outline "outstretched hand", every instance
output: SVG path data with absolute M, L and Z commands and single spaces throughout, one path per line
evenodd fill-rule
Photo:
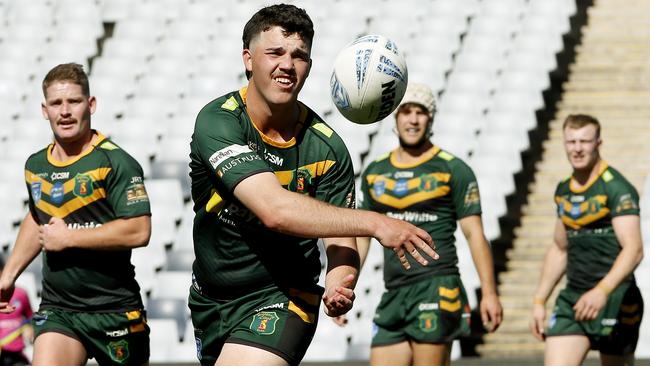
M 11 297 L 13 296 L 14 288 L 14 283 L 8 283 L 4 280 L 0 280 L 0 313 L 10 313 L 14 311 L 15 307 L 10 302 Z
M 338 317 L 348 312 L 352 307 L 355 296 L 353 289 L 353 286 L 355 282 L 355 277 L 352 273 L 343 278 L 342 282 L 338 284 L 333 284 L 327 287 L 323 295 L 322 299 L 325 306 L 325 313 L 331 317 Z
M 406 256 L 407 253 L 420 264 L 424 266 L 428 265 L 428 260 L 419 252 L 422 252 L 434 260 L 438 260 L 439 256 L 435 251 L 435 246 L 429 234 L 425 231 L 405 221 L 384 217 L 385 218 L 376 237 L 381 245 L 394 251 L 403 267 L 408 270 L 411 266 Z

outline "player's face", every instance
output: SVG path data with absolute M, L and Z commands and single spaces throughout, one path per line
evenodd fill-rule
M 251 42 L 250 48 L 243 51 L 244 60 L 247 71 L 252 72 L 251 83 L 270 105 L 278 104 L 285 104 L 295 102 L 309 72 L 311 64 L 309 45 L 297 34 L 285 35 L 282 27 L 275 26 L 263 32 Z
M 580 128 L 575 128 L 567 127 L 564 131 L 564 145 L 568 159 L 574 170 L 585 170 L 590 169 L 596 164 L 599 159 L 599 148 L 602 141 L 597 135 L 596 125 L 587 125 Z
M 430 119 L 428 112 L 422 107 L 418 105 L 406 105 L 398 110 L 396 117 L 396 124 L 397 132 L 401 146 L 407 148 L 416 148 L 423 145 L 421 144 L 428 140 L 427 132 Z
M 94 97 L 89 97 L 84 94 L 80 85 L 67 81 L 53 82 L 46 90 L 46 96 L 45 101 L 42 105 L 42 113 L 45 118 L 49 120 L 51 128 L 55 136 L 57 141 L 68 143 L 79 141 L 91 133 L 90 126 L 90 116 L 95 110 L 96 102 Z

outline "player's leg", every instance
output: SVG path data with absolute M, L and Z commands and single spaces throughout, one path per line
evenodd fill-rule
M 409 342 L 405 341 L 395 344 L 372 347 L 371 351 L 370 362 L 370 366 L 411 366 L 412 352 Z
M 429 344 L 412 342 L 411 346 L 413 354 L 413 366 L 450 366 L 451 350 L 451 343 Z
M 585 358 L 590 348 L 590 342 L 588 337 L 581 335 L 566 335 L 562 336 L 546 337 L 545 358 L 545 366 L 579 366 Z
M 85 365 L 87 360 L 87 354 L 85 349 L 80 341 L 72 337 L 56 332 L 46 332 L 37 336 L 34 343 L 34 351 L 32 363 L 33 366 L 64 366 Z
M 279 356 L 271 352 L 255 347 L 240 344 L 230 343 L 226 343 L 223 347 L 221 352 L 214 366 L 250 365 L 271 366 L 287 366 L 290 364 Z

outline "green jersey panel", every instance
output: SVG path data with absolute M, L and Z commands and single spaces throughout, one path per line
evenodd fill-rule
M 361 186 L 360 208 L 374 211 L 385 214 L 390 217 L 405 220 L 427 231 L 434 240 L 440 260 L 432 261 L 426 266 L 415 266 L 408 270 L 404 270 L 392 250 L 384 249 L 384 279 L 387 288 L 394 288 L 405 284 L 412 283 L 431 275 L 441 275 L 458 274 L 454 233 L 457 227 L 457 220 L 467 216 L 481 214 L 480 197 L 477 181 L 470 167 L 461 160 L 435 146 L 417 163 L 408 166 L 397 163 L 390 153 L 369 164 L 362 175 Z
M 137 161 L 109 140 L 98 134 L 99 138 L 95 146 L 85 154 L 70 162 L 58 162 L 51 155 L 52 145 L 30 156 L 25 165 L 25 177 L 29 195 L 30 212 L 39 225 L 47 224 L 52 217 L 62 218 L 70 229 L 79 230 L 98 227 L 115 219 L 150 215 L 149 201 L 143 181 L 143 172 Z M 134 269 L 130 261 L 131 250 L 106 251 L 73 248 L 58 252 L 43 252 L 43 277 L 42 308 L 53 307 L 82 311 L 119 311 L 142 307 L 138 284 L 135 280 Z
M 600 173 L 597 178 L 586 187 L 580 190 L 572 189 L 571 184 L 572 179 L 566 179 L 558 184 L 555 194 L 558 216 L 566 226 L 568 241 L 567 286 L 577 290 L 586 290 L 592 288 L 608 273 L 621 250 L 612 225 L 612 217 L 624 215 L 639 215 L 639 197 L 635 188 L 615 169 L 609 166 L 602 160 Z M 630 276 L 625 282 L 630 282 L 634 276 Z
M 300 103 L 300 120 L 303 127 L 295 138 L 285 143 L 274 142 L 257 130 L 246 112 L 246 88 L 238 92 L 230 93 L 209 103 L 198 113 L 191 145 L 191 160 L 192 196 L 196 213 L 193 235 L 196 258 L 193 269 L 197 284 L 209 295 L 228 298 L 255 289 L 271 286 L 309 290 L 316 289 L 320 268 L 319 254 L 315 239 L 300 238 L 275 232 L 266 228 L 257 217 L 234 197 L 233 190 L 243 179 L 262 172 L 273 172 L 284 189 L 310 196 L 337 206 L 352 207 L 354 203 L 354 180 L 351 159 L 341 138 L 312 111 Z

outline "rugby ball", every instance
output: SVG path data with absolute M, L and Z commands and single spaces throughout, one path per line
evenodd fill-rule
M 330 81 L 330 91 L 333 102 L 343 116 L 354 123 L 363 124 L 369 124 L 382 120 L 392 113 L 400 103 L 405 93 L 408 81 L 408 74 L 405 59 L 394 42 L 381 35 L 366 35 L 354 41 L 343 48 L 336 57 Z

